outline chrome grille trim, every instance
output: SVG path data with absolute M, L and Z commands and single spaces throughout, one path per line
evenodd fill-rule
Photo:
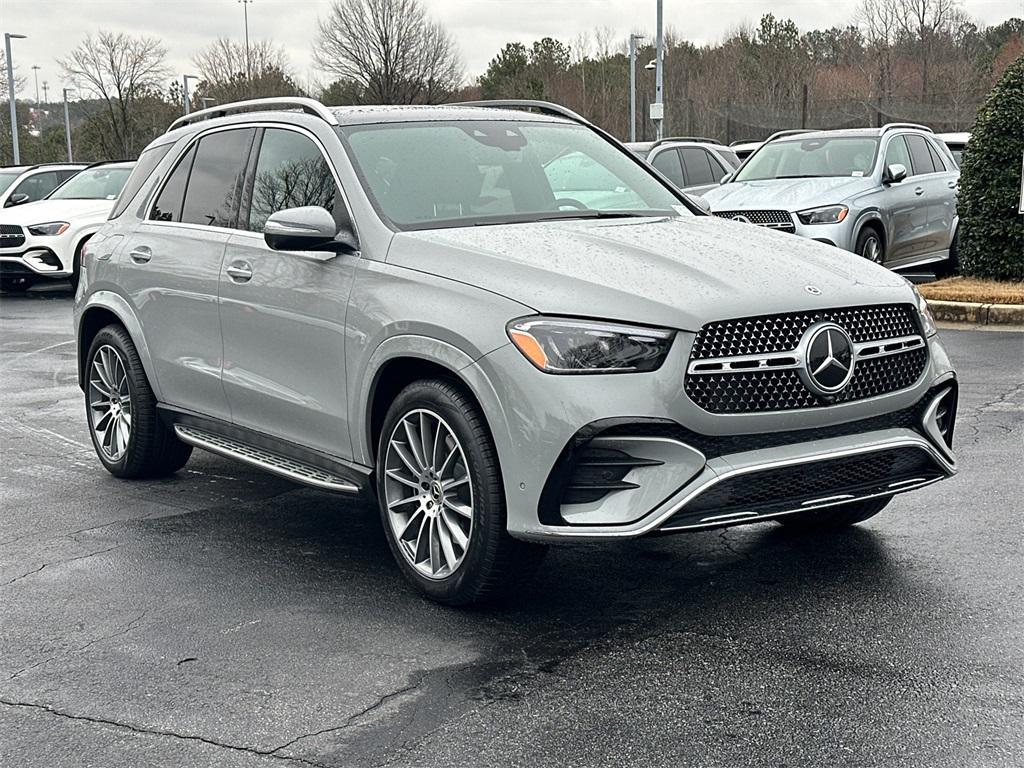
M 713 211 L 714 216 L 726 219 L 736 219 L 742 216 L 741 221 L 745 220 L 751 224 L 765 228 L 774 229 L 790 232 L 795 232 L 796 227 L 791 213 L 784 210 L 733 210 L 729 211 Z

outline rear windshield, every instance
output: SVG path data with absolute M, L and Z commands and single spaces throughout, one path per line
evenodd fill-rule
M 453 121 L 351 126 L 340 129 L 347 142 L 352 159 L 378 211 L 399 229 L 419 229 L 591 217 L 689 215 L 679 199 L 641 163 L 588 128 L 572 124 L 519 121 Z
M 801 140 L 779 140 L 763 145 L 738 172 L 735 181 L 748 181 L 772 179 L 830 177 L 854 177 L 871 175 L 879 145 L 878 137 L 833 137 Z
M 49 199 L 84 200 L 116 200 L 129 176 L 132 169 L 128 167 L 119 167 L 113 168 L 101 166 L 79 172 L 49 195 Z

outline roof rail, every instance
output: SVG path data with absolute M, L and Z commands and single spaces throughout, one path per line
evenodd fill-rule
M 591 123 L 580 115 L 560 105 L 550 102 L 535 100 L 504 99 L 500 100 L 481 100 L 449 103 L 441 106 L 462 106 L 471 107 L 502 108 L 527 111 L 533 110 L 545 114 L 563 117 L 573 121 L 589 125 Z
M 314 99 L 302 97 L 276 97 L 250 100 L 219 105 L 190 113 L 173 121 L 167 130 L 169 132 L 175 129 L 203 120 L 221 117 L 231 114 L 278 109 L 287 110 L 296 109 L 308 114 L 319 117 L 331 125 L 338 125 L 337 119 L 331 111 L 320 102 Z
M 912 128 L 925 131 L 929 133 L 934 133 L 933 129 L 924 125 L 912 123 L 888 123 L 881 127 L 881 133 L 883 134 L 891 130 Z
M 652 148 L 669 142 L 693 142 L 722 145 L 722 142 L 716 139 L 706 137 L 694 136 L 674 136 L 672 137 L 665 137 L 654 142 Z
M 816 132 L 816 129 L 788 129 L 775 132 L 766 139 L 765 139 L 763 143 L 767 143 L 779 138 L 790 136 Z
M 97 161 L 87 165 L 80 170 L 85 170 L 104 165 L 111 164 L 120 163 L 137 162 L 133 160 L 121 159 L 112 159 L 108 160 Z

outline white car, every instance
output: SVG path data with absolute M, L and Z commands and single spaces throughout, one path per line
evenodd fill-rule
M 130 162 L 95 164 L 78 173 L 49 194 L 46 199 L 0 210 L 0 291 L 23 292 L 41 280 L 70 280 L 73 287 L 77 287 L 79 267 L 83 245 L 105 223 L 134 165 Z
M 943 141 L 952 153 L 958 165 L 961 165 L 962 157 L 965 148 L 971 137 L 970 132 L 953 132 L 949 133 L 943 133 L 937 134 L 938 138 Z

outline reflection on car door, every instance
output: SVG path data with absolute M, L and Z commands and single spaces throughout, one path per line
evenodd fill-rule
M 221 379 L 222 349 L 217 289 L 224 249 L 236 218 L 247 159 L 255 133 L 253 128 L 214 131 L 203 136 L 180 158 L 158 194 L 145 222 L 130 234 L 121 254 L 121 283 L 135 306 L 153 358 L 154 370 L 164 403 L 226 420 L 231 418 Z
M 330 164 L 312 136 L 294 129 L 268 128 L 261 131 L 250 169 L 238 230 L 228 241 L 220 285 L 221 320 L 224 343 L 223 381 L 235 423 L 342 458 L 351 457 L 344 370 L 345 310 L 358 258 L 350 254 L 285 252 L 271 250 L 264 241 L 262 229 L 270 214 L 289 208 L 311 205 L 321 206 L 335 213 L 337 221 L 347 213 Z

